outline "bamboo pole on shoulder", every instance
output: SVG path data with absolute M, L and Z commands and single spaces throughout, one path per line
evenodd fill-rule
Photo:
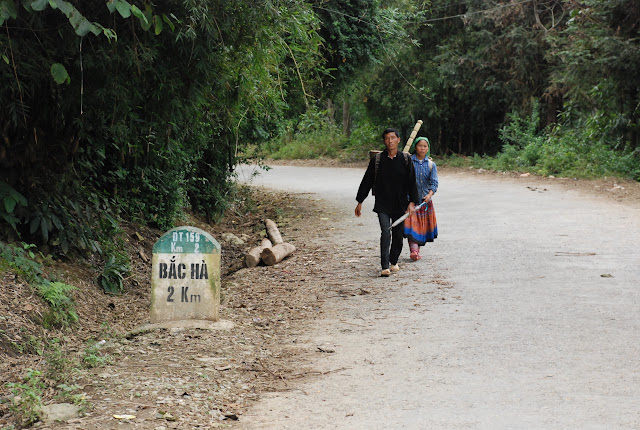
M 406 144 L 403 150 L 403 152 L 409 152 L 409 151 L 414 140 L 417 135 L 417 134 L 423 123 L 423 121 L 422 120 L 418 120 L 414 127 Z

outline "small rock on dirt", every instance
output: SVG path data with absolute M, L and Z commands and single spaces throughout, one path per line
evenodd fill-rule
M 41 410 L 41 420 L 46 423 L 50 423 L 58 421 L 66 421 L 77 417 L 79 412 L 79 407 L 75 405 L 67 403 L 62 403 L 58 404 L 55 404 L 43 406 Z
M 245 243 L 246 242 L 239 237 L 232 233 L 228 232 L 221 234 L 221 238 L 223 242 L 235 245 L 244 245 Z

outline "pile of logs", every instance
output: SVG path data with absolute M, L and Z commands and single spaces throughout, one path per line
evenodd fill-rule
M 275 222 L 269 219 L 264 221 L 268 238 L 263 238 L 260 245 L 249 250 L 245 257 L 245 265 L 250 268 L 258 265 L 262 260 L 265 265 L 271 266 L 274 265 L 293 253 L 296 249 L 294 245 L 284 242 Z

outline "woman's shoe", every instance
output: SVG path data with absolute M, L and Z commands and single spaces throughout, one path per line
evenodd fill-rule
M 411 260 L 416 261 L 420 259 L 421 259 L 421 257 L 418 252 L 412 252 L 410 255 Z

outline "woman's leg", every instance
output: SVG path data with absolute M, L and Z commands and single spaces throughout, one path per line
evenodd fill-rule
M 420 247 L 418 243 L 416 242 L 411 238 L 408 239 L 408 240 L 410 248 L 410 258 L 414 261 L 418 261 L 421 257 L 419 254 L 419 249 Z
M 410 238 L 409 237 L 408 241 L 411 253 L 418 253 L 419 251 L 419 247 L 418 243 L 413 240 Z

